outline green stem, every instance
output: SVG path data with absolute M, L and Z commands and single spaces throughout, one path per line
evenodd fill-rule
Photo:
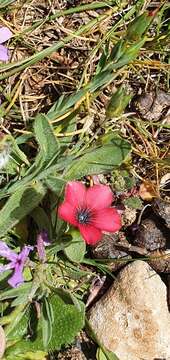
M 87 72 L 88 67 L 89 65 L 93 60 L 93 59 L 100 48 L 102 48 L 103 44 L 111 38 L 115 32 L 116 29 L 124 23 L 125 19 L 131 18 L 130 17 L 135 11 L 135 7 L 134 7 L 127 12 L 129 13 L 125 13 L 125 15 L 117 22 L 116 23 L 103 37 L 92 50 L 90 54 L 87 62 L 85 65 L 85 67 L 82 74 L 81 79 L 79 83 L 78 89 L 80 89 L 82 86 L 84 81 L 85 75 Z M 133 13 L 132 11 L 133 9 Z

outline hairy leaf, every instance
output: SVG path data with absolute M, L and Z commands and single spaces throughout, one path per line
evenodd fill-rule
M 64 251 L 69 260 L 73 261 L 74 262 L 81 262 L 83 259 L 85 254 L 86 248 L 85 242 L 83 240 L 81 235 L 79 231 L 75 229 L 71 229 L 69 233 L 72 237 L 72 239 L 70 243 L 65 249 Z
M 50 306 L 50 314 L 53 313 L 52 317 L 51 326 L 51 339 L 48 343 L 45 350 L 42 337 L 42 327 L 44 323 L 42 320 L 42 313 L 39 321 L 36 317 L 34 313 L 30 314 L 33 321 L 28 320 L 26 313 L 25 319 L 31 329 L 32 334 L 31 338 L 28 337 L 24 340 L 24 333 L 22 339 L 17 343 L 13 346 L 8 349 L 6 355 L 8 356 L 15 355 L 15 356 L 19 354 L 23 356 L 28 352 L 31 351 L 33 352 L 46 350 L 50 351 L 59 350 L 63 344 L 70 344 L 74 339 L 77 334 L 82 328 L 84 325 L 84 306 L 83 304 L 79 307 L 71 303 L 65 303 L 58 295 L 54 295 L 48 299 Z M 16 339 L 17 337 L 17 333 L 15 333 Z M 15 329 L 19 328 L 19 326 Z
M 71 165 L 67 167 L 65 171 L 64 176 L 67 180 L 76 179 L 89 174 L 94 174 L 105 173 L 111 171 L 115 166 L 119 166 L 126 160 L 131 148 L 129 143 L 126 141 L 117 137 L 118 138 L 112 138 L 110 144 L 104 145 L 100 147 L 89 150 L 86 154 L 73 161 Z
M 38 182 L 36 183 L 28 186 L 22 187 L 13 194 L 11 196 L 7 201 L 4 206 L 0 211 L 0 236 L 4 235 L 5 233 L 13 227 L 23 218 L 33 210 L 40 202 L 44 196 L 45 194 L 45 190 L 41 183 Z
M 59 144 L 54 134 L 53 129 L 49 122 L 48 118 L 43 114 L 39 114 L 35 119 L 34 126 L 34 133 L 39 146 L 39 152 L 36 158 L 34 163 L 27 173 L 26 175 L 27 175 L 31 174 L 35 176 L 35 175 L 56 162 L 57 157 L 59 152 Z

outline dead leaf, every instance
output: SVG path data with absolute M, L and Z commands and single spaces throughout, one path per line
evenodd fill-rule
M 150 201 L 154 198 L 157 197 L 155 198 L 159 197 L 159 194 L 155 183 L 150 181 L 144 181 L 140 186 L 139 191 L 139 195 L 143 200 Z

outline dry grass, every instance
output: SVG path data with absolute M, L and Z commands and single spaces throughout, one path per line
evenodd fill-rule
M 56 43 L 61 42 L 58 50 L 51 52 L 46 56 L 21 70 L 19 66 L 13 70 L 10 65 L 0 72 L 5 79 L 0 81 L 1 97 L 3 104 L 2 131 L 16 135 L 29 133 L 32 120 L 38 112 L 46 113 L 61 95 L 70 95 L 90 82 L 95 72 L 97 63 L 101 56 L 104 46 L 108 41 L 111 48 L 125 33 L 128 25 L 137 13 L 147 9 L 151 11 L 161 5 L 152 1 L 139 2 L 135 1 L 111 4 L 105 7 L 95 1 L 47 1 L 24 1 L 18 0 L 6 9 L 0 18 L 1 25 L 9 26 L 14 35 L 13 39 L 10 43 L 11 64 L 21 62 L 27 58 L 31 57 Z M 168 36 L 167 17 L 168 4 L 163 4 L 150 30 L 148 39 L 137 60 L 117 72 L 115 79 L 111 84 L 106 84 L 102 90 L 95 97 L 87 93 L 76 106 L 80 110 L 76 117 L 77 129 L 65 135 L 78 135 L 86 142 L 91 142 L 98 138 L 99 134 L 110 131 L 117 131 L 130 140 L 133 146 L 134 160 L 133 172 L 137 173 L 142 179 L 146 177 L 156 181 L 158 186 L 162 175 L 169 164 L 163 161 L 168 156 L 169 126 L 169 120 L 165 120 L 165 112 L 158 122 L 152 124 L 143 120 L 139 112 L 130 104 L 124 115 L 117 118 L 107 119 L 105 115 L 105 109 L 112 93 L 122 84 L 128 88 L 133 94 L 134 100 L 139 93 L 147 93 L 154 89 L 162 89 L 166 92 L 169 90 Z M 89 24 L 98 17 L 97 22 L 77 35 L 78 27 Z M 58 118 L 57 123 L 71 114 L 72 110 Z M 139 170 L 138 162 L 147 169 L 144 173 Z M 64 136 L 62 130 L 57 131 L 57 136 Z M 83 6 L 87 7 L 87 11 L 80 11 Z

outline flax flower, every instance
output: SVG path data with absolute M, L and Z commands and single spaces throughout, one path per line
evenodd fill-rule
M 102 231 L 112 232 L 113 233 L 119 230 L 121 226 L 121 219 L 119 214 L 117 210 L 111 206 L 113 199 L 113 195 L 111 190 L 109 186 L 101 185 L 95 185 L 87 189 L 81 182 L 73 182 L 75 181 L 67 183 L 65 191 L 65 200 L 60 206 L 58 211 L 59 217 L 68 222 L 79 229 L 82 236 L 86 243 L 92 245 L 96 244 L 100 240 L 102 236 Z
M 8 53 L 8 49 L 3 45 L 1 45 L 12 37 L 12 32 L 6 27 L 1 27 L 0 30 L 0 61 L 8 61 L 9 59 Z

